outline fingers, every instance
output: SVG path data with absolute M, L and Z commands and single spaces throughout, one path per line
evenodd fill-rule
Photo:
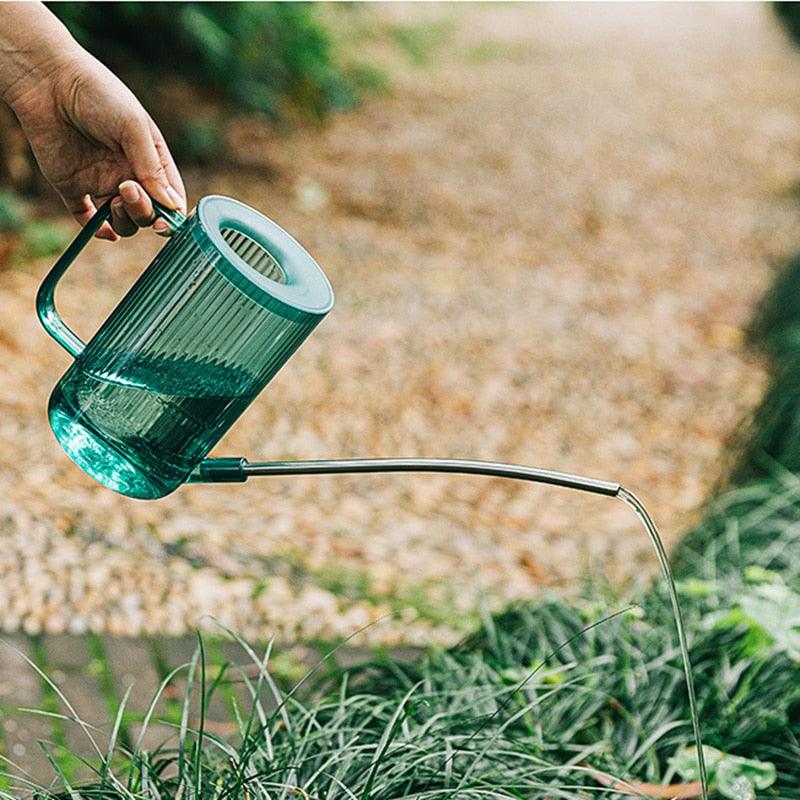
M 186 213 L 187 205 L 186 194 L 182 178 L 174 161 L 170 153 L 167 145 L 159 129 L 151 121 L 151 134 L 161 162 L 163 166 L 171 187 L 173 188 L 178 197 L 178 205 L 177 210 L 184 214 Z
M 132 236 L 138 228 L 151 225 L 155 217 L 151 201 L 146 192 L 134 181 L 129 180 L 121 183 L 119 187 L 119 196 L 112 201 L 112 213 L 115 231 L 122 236 Z
M 112 227 L 108 222 L 104 222 L 95 235 L 96 238 L 114 242 L 118 241 L 119 238 L 116 234 Z
M 118 191 L 111 204 L 111 224 L 104 223 L 95 236 L 115 242 L 119 236 L 132 236 L 138 228 L 152 225 L 154 230 L 161 235 L 170 235 L 172 231 L 166 221 L 155 216 L 151 197 L 168 208 L 186 213 L 186 197 L 182 179 L 159 130 L 143 110 L 135 119 L 127 121 L 124 127 L 124 135 L 118 138 L 134 180 L 126 180 L 119 184 Z M 105 198 L 94 198 L 88 194 L 64 199 L 65 204 L 82 227 L 89 221 Z
M 115 197 L 111 204 L 113 229 L 121 236 L 125 237 L 133 235 L 141 227 L 146 227 L 152 225 L 155 232 L 161 235 L 171 235 L 171 229 L 165 220 L 156 217 L 150 197 L 139 184 L 131 180 L 121 182 L 119 189 L 119 196 Z
M 132 235 L 141 227 L 152 225 L 155 219 L 154 231 L 163 235 L 171 233 L 168 225 L 162 220 L 156 220 L 151 201 L 146 192 L 134 181 L 129 180 L 120 184 L 118 196 L 114 197 L 111 204 L 111 224 L 104 222 L 96 234 L 97 238 L 113 241 L 117 241 L 119 236 L 128 237 Z M 79 224 L 83 227 L 93 217 L 98 207 L 108 198 L 96 198 L 94 202 L 88 194 L 77 198 L 65 199 L 65 204 Z
M 97 211 L 95 204 L 87 193 L 86 195 L 75 197 L 66 197 L 62 198 L 67 208 L 81 227 L 84 227 Z M 96 238 L 112 241 L 117 241 L 118 237 L 110 225 L 106 221 L 99 229 L 95 235 Z
M 169 208 L 185 212 L 186 208 L 185 192 L 180 176 L 162 136 L 155 125 L 149 118 L 144 117 L 129 125 L 122 143 L 124 151 L 136 179 L 148 194 Z
M 112 225 L 115 232 L 122 237 L 128 237 L 133 235 L 138 230 L 138 226 L 131 220 L 124 206 L 124 200 L 120 197 L 115 197 L 111 204 L 112 218 Z

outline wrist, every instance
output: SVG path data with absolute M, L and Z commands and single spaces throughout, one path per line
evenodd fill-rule
M 0 98 L 16 111 L 28 96 L 46 91 L 54 78 L 66 68 L 71 68 L 84 52 L 64 27 L 47 9 L 36 3 L 10 3 L 0 9 Z

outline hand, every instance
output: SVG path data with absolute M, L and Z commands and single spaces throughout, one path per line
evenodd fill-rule
M 186 198 L 182 180 L 160 131 L 130 90 L 103 65 L 83 50 L 76 49 L 59 62 L 59 67 L 47 70 L 47 77 L 17 91 L 11 104 L 29 141 L 40 168 L 78 222 L 83 226 L 103 202 L 112 197 L 112 225 L 104 224 L 96 236 L 114 241 L 118 235 L 131 236 L 139 227 L 153 224 L 155 218 L 148 194 L 167 207 L 186 213 Z M 153 226 L 157 233 L 169 234 L 169 227 L 159 218 Z

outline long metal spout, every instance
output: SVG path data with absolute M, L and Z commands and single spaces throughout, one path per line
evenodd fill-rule
M 188 483 L 245 482 L 250 476 L 273 476 L 408 472 L 447 473 L 478 475 L 520 480 L 578 490 L 613 497 L 618 496 L 620 489 L 620 484 L 573 474 L 499 462 L 458 459 L 418 458 L 384 458 L 259 462 L 251 463 L 243 458 L 211 458 L 203 461 L 191 475 Z

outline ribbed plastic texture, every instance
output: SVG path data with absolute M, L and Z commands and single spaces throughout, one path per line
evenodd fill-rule
M 177 488 L 311 332 L 324 315 L 298 312 L 282 315 L 247 296 L 216 269 L 223 255 L 203 253 L 195 241 L 196 216 L 191 216 L 158 255 L 85 348 L 54 390 L 49 405 L 50 424 L 64 449 L 79 466 L 103 484 L 126 495 L 142 498 L 161 497 Z M 272 280 L 285 280 L 279 264 L 263 247 L 244 234 L 233 230 L 221 232 L 227 242 L 252 267 Z

